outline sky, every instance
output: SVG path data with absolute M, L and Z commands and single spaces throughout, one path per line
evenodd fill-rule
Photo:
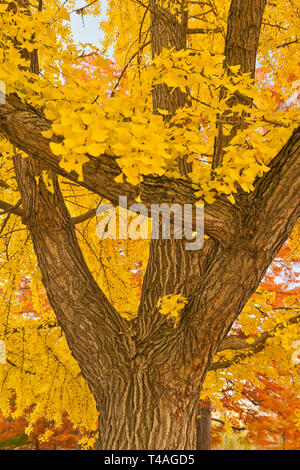
M 83 43 L 91 43 L 97 46 L 99 45 L 99 41 L 103 38 L 103 34 L 100 30 L 99 23 L 101 19 L 105 19 L 105 14 L 107 3 L 105 0 L 99 0 L 101 3 L 103 12 L 100 18 L 98 17 L 96 18 L 91 15 L 85 15 L 84 18 L 74 12 L 70 14 L 72 32 L 76 43 L 82 42 Z M 81 0 L 76 0 L 76 8 L 80 8 L 89 3 L 89 1 Z

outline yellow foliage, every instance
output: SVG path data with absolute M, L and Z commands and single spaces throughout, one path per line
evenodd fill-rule
M 252 192 L 254 179 L 268 171 L 268 164 L 285 142 L 298 122 L 299 112 L 295 95 L 299 87 L 299 62 L 296 58 L 297 44 L 279 48 L 295 36 L 298 26 L 294 3 L 282 0 L 267 5 L 257 61 L 268 78 L 254 81 L 246 74 L 240 74 L 238 66 L 231 67 L 231 76 L 225 74 L 223 70 L 225 29 L 230 0 L 214 0 L 215 8 L 202 18 L 203 2 L 189 2 L 190 28 L 207 28 L 207 21 L 214 31 L 200 36 L 190 35 L 187 49 L 180 51 L 165 49 L 154 60 L 147 42 L 150 16 L 141 3 L 131 0 L 108 0 L 107 20 L 99 24 L 106 35 L 99 47 L 73 43 L 69 16 L 76 3 L 50 0 L 43 2 L 43 10 L 39 12 L 37 0 L 30 3 L 30 15 L 21 9 L 15 14 L 4 4 L 0 4 L 0 41 L 8 46 L 0 51 L 0 80 L 5 81 L 7 93 L 16 93 L 22 100 L 43 111 L 52 127 L 42 135 L 51 140 L 50 147 L 54 154 L 61 157 L 60 166 L 67 171 L 74 170 L 82 180 L 82 166 L 90 159 L 97 159 L 103 153 L 116 157 L 121 170 L 115 181 L 139 185 L 146 175 L 181 177 L 177 163 L 181 156 L 194 164 L 191 176 L 198 198 L 212 204 L 216 194 L 225 195 L 234 205 L 237 182 L 245 192 Z M 0 264 L 1 270 L 0 339 L 5 339 L 8 363 L 0 367 L 1 409 L 6 415 L 10 414 L 9 402 L 14 389 L 17 395 L 14 416 L 20 416 L 33 405 L 29 428 L 42 416 L 59 424 L 66 409 L 75 427 L 92 430 L 97 426 L 94 400 L 68 348 L 66 340 L 51 309 L 45 305 L 45 294 L 32 245 L 21 219 L 10 214 L 0 235 Z M 121 315 L 130 320 L 137 315 L 141 284 L 148 257 L 148 242 L 143 240 L 100 241 L 96 234 L 96 217 L 77 226 L 76 231 L 83 254 L 96 281 Z M 299 334 L 299 326 L 287 327 L 284 337 L 278 329 L 261 353 L 223 371 L 208 373 L 203 392 L 210 395 L 216 407 L 222 408 L 218 395 L 228 380 L 234 381 L 238 397 L 241 380 L 247 376 L 255 383 L 257 371 L 274 373 L 271 363 L 275 353 L 294 377 L 297 370 L 290 360 L 290 347 Z M 245 336 L 256 336 L 288 318 L 285 314 L 272 310 L 272 295 L 259 289 L 245 307 L 239 319 L 239 327 Z M 215 170 L 215 178 L 211 178 L 211 162 L 218 116 L 231 112 L 236 118 L 244 116 L 247 127 L 237 133 L 226 149 L 223 164 Z M 191 97 L 189 106 L 179 109 L 168 122 L 168 110 L 158 109 L 158 114 L 153 114 L 151 92 L 153 85 L 163 84 L 189 92 Z M 60 177 L 61 188 L 71 215 L 76 216 L 99 205 L 100 198 Z M 9 187 L 0 187 L 0 196 L 13 206 L 18 203 L 19 195 L 12 169 L 13 146 L 5 140 L 0 139 L 1 177 Z M 161 298 L 157 305 L 161 313 L 173 321 L 176 328 L 187 300 L 177 292 Z M 126 66 L 126 74 L 115 91 L 116 82 L 109 73 L 100 73 L 109 63 L 105 49 L 114 45 L 114 58 L 119 77 Z M 29 51 L 37 49 L 39 54 L 40 75 L 34 75 L 28 71 L 29 64 L 21 53 L 24 48 Z M 239 104 L 230 108 L 227 100 L 238 92 L 254 99 L 251 109 Z M 25 279 L 32 292 L 32 311 L 23 310 L 21 294 Z M 96 66 L 86 65 L 83 58 L 86 49 L 93 51 Z M 102 2 L 95 2 L 82 13 L 100 14 Z M 43 178 L 49 190 L 53 190 L 51 176 L 44 172 Z M 292 250 L 299 250 L 299 237 L 291 239 Z M 221 87 L 227 89 L 226 99 L 218 100 Z M 216 356 L 231 359 L 234 353 L 226 351 Z M 230 134 L 231 126 L 223 125 L 223 133 Z M 256 308 L 257 304 L 264 309 L 265 317 Z M 276 24 L 285 24 L 284 28 L 271 27 Z M 18 38 L 18 48 L 10 38 Z M 82 444 L 88 446 L 93 444 L 86 439 Z M 7 214 L 1 214 L 1 222 L 5 220 Z
M 188 300 L 180 294 L 170 294 L 158 299 L 157 306 L 161 314 L 166 315 L 168 318 L 175 319 L 174 327 L 176 327 L 180 319 L 180 315 L 181 311 L 184 307 Z

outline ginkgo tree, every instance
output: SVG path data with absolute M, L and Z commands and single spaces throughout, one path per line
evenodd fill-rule
M 3 402 L 9 407 L 9 388 L 4 386 L 14 373 L 10 387 L 24 391 L 16 396 L 17 409 L 24 410 L 35 401 L 35 418 L 46 415 L 58 422 L 63 411 L 55 404 L 58 389 L 73 410 L 72 423 L 80 422 L 83 411 L 91 429 L 95 424 L 88 389 L 92 392 L 98 412 L 99 449 L 195 449 L 200 395 L 207 372 L 219 369 L 223 350 L 256 349 L 271 333 L 245 341 L 227 334 L 245 306 L 254 301 L 252 297 L 273 259 L 290 236 L 299 216 L 299 163 L 298 90 L 296 53 L 299 9 L 295 1 L 237 0 L 228 1 L 148 0 L 109 0 L 106 23 L 101 24 L 106 36 L 100 49 L 73 43 L 68 13 L 75 10 L 74 2 L 0 1 L 1 71 L 0 133 L 1 169 L 1 288 L 5 298 L 1 306 L 2 336 L 11 338 L 10 361 L 3 369 Z M 96 233 L 96 207 L 106 200 L 117 207 L 120 196 L 127 197 L 128 205 L 140 200 L 148 209 L 153 204 L 204 204 L 205 240 L 203 249 L 187 251 L 184 240 L 174 238 L 145 240 L 98 240 Z M 21 281 L 30 278 L 39 317 L 34 321 L 31 313 L 15 316 Z M 110 65 L 104 51 L 113 44 L 116 68 L 110 73 L 98 73 Z M 79 13 L 101 15 L 101 1 L 80 8 Z M 43 285 L 53 311 L 49 312 L 42 294 Z M 274 330 L 273 322 L 262 321 L 262 328 Z M 94 57 L 86 75 L 85 57 Z M 47 400 L 38 400 L 33 395 L 37 389 Z M 252 333 L 250 314 L 246 334 Z M 291 317 L 286 326 L 297 324 Z M 255 78 L 257 64 L 262 72 Z M 296 339 L 294 329 L 288 340 Z

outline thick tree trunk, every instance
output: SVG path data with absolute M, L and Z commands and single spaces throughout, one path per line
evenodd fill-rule
M 129 326 L 108 302 L 92 277 L 81 254 L 74 232 L 74 228 L 62 198 L 57 180 L 54 174 L 54 194 L 47 190 L 41 175 L 42 167 L 29 157 L 25 159 L 15 155 L 14 160 L 16 175 L 22 196 L 26 222 L 31 235 L 49 300 L 56 313 L 58 321 L 66 333 L 66 339 L 94 395 L 99 414 L 99 436 L 98 447 L 104 449 L 196 449 L 198 405 L 202 380 L 204 376 L 206 361 L 198 370 L 198 380 L 192 385 L 189 376 L 192 368 L 187 364 L 190 360 L 190 347 L 185 346 L 182 335 L 166 317 L 158 314 L 155 304 L 142 300 L 142 309 L 151 308 L 153 323 L 147 326 L 143 313 Z M 147 276 L 149 282 L 156 284 L 157 272 L 153 264 Z M 167 285 L 173 286 L 174 271 L 170 270 Z M 154 297 L 159 294 L 161 283 L 157 280 Z M 176 281 L 180 281 L 180 271 L 176 271 Z M 183 250 L 182 241 L 177 241 Z M 185 350 L 188 357 L 183 360 Z
M 85 263 L 76 239 L 72 222 L 64 203 L 57 181 L 54 175 L 54 195 L 47 190 L 40 175 L 42 168 L 31 158 L 14 157 L 15 170 L 25 213 L 25 219 L 32 238 L 43 280 L 50 302 L 65 333 L 69 346 L 93 392 L 100 416 L 100 444 L 102 448 L 137 449 L 195 449 L 197 445 L 197 432 L 198 400 L 205 375 L 219 346 L 250 296 L 256 289 L 269 264 L 291 231 L 299 212 L 297 201 L 298 149 L 297 131 L 275 159 L 265 179 L 259 180 L 253 196 L 252 211 L 244 223 L 240 236 L 232 240 L 232 246 L 225 249 L 219 245 L 209 243 L 198 253 L 183 251 L 182 241 L 160 240 L 152 242 L 149 262 L 145 276 L 139 314 L 129 326 L 113 308 L 95 282 Z M 177 328 L 156 310 L 156 298 L 162 294 L 182 292 L 189 300 Z M 288 181 L 289 192 L 280 193 L 280 183 Z M 268 231 L 268 226 L 273 223 L 272 231 Z M 274 202 L 268 203 L 267 195 Z
M 128 382 L 124 383 L 120 380 L 111 380 L 110 388 L 105 397 L 99 399 L 99 436 L 98 449 L 123 450 L 129 449 L 134 450 L 172 450 L 180 449 L 191 450 L 196 449 L 198 405 L 199 399 L 198 394 L 175 394 L 171 387 L 167 390 L 163 389 L 155 380 L 155 376 L 148 370 L 140 370 L 128 378 Z

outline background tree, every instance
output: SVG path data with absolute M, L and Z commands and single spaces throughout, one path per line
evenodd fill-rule
M 220 444 L 225 425 L 226 431 L 238 435 L 256 448 L 271 449 L 297 449 L 299 445 L 299 378 L 299 345 L 298 341 L 299 297 L 300 288 L 298 279 L 299 261 L 295 244 L 299 243 L 297 231 L 283 247 L 269 269 L 258 290 L 244 310 L 230 332 L 242 341 L 253 341 L 257 344 L 250 352 L 250 356 L 238 354 L 222 358 L 225 367 L 237 360 L 236 365 L 231 366 L 223 380 L 222 392 L 213 394 L 216 398 L 215 406 L 217 413 L 213 415 L 214 430 L 213 443 Z M 258 300 L 261 295 L 265 298 L 264 303 Z M 258 334 L 264 329 L 264 333 Z
M 297 45 L 296 22 L 299 12 L 293 1 L 282 1 L 277 5 L 261 0 L 235 0 L 223 2 L 151 1 L 110 1 L 104 45 L 115 43 L 116 66 L 124 66 L 116 82 L 92 71 L 87 84 L 79 60 L 87 53 L 72 43 L 65 6 L 50 2 L 29 5 L 23 1 L 0 4 L 2 59 L 0 78 L 7 84 L 5 100 L 0 106 L 0 124 L 2 163 L 2 228 L 4 287 L 5 291 L 3 335 L 8 335 L 10 306 L 15 297 L 20 276 L 29 275 L 39 291 L 42 280 L 59 326 L 51 329 L 50 345 L 58 344 L 68 355 L 61 329 L 76 361 L 72 361 L 73 375 L 63 368 L 64 356 L 47 355 L 57 367 L 49 384 L 40 384 L 50 390 L 49 400 L 56 396 L 53 389 L 70 380 L 80 389 L 84 378 L 94 397 L 99 414 L 100 449 L 195 449 L 199 396 L 209 369 L 216 370 L 225 365 L 216 354 L 229 349 L 255 349 L 265 338 L 254 338 L 253 346 L 227 334 L 256 289 L 270 264 L 291 233 L 299 214 L 299 131 L 293 90 L 297 91 L 293 48 Z M 151 240 L 148 257 L 143 251 L 148 242 L 107 243 L 105 267 L 91 218 L 102 197 L 116 205 L 120 195 L 127 196 L 129 204 L 141 200 L 148 208 L 151 203 L 205 203 L 205 243 L 202 250 L 187 251 L 183 240 Z M 172 315 L 163 315 L 157 304 L 167 296 L 177 313 L 175 329 Z M 254 83 L 256 61 L 263 67 L 272 86 Z M 36 379 L 33 362 L 21 352 L 21 370 Z M 31 401 L 30 389 L 24 391 L 20 409 Z M 80 11 L 100 13 L 97 3 Z M 143 279 L 139 303 L 129 288 L 139 290 Z M 92 50 L 98 56 L 96 65 L 103 66 L 101 51 Z M 41 319 L 40 337 L 46 322 L 53 319 L 50 311 L 48 320 Z M 122 78 L 127 93 L 117 91 Z M 27 333 L 22 316 L 22 344 Z M 184 300 L 184 309 L 176 306 L 176 298 Z M 92 418 L 86 401 L 87 420 Z M 83 221 L 87 224 L 83 230 L 77 228 Z M 48 400 L 48 409 L 58 410 Z M 50 348 L 45 337 L 44 349 Z
M 0 450 L 75 450 L 78 446 L 79 436 L 72 426 L 66 415 L 63 418 L 63 423 L 59 429 L 52 423 L 40 418 L 29 435 L 26 431 L 28 424 L 26 419 L 26 415 L 15 419 L 11 418 L 5 418 L 0 414 Z

